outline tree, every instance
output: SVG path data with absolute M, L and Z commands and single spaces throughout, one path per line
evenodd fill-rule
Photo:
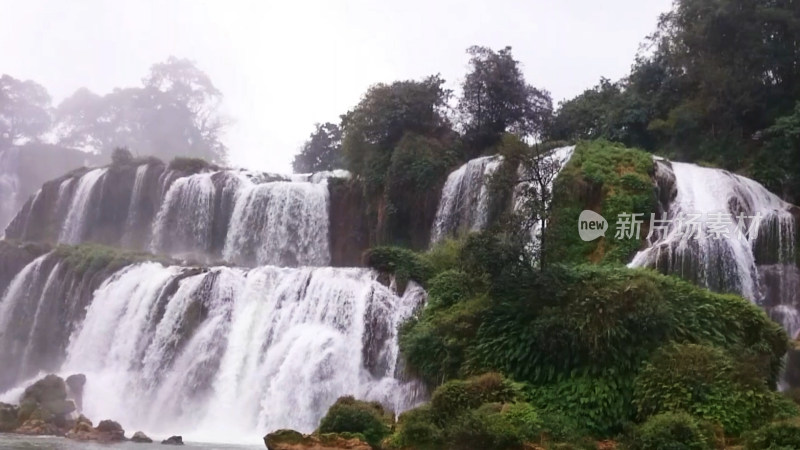
M 224 131 L 225 121 L 217 113 L 222 96 L 206 75 L 187 60 L 170 57 L 167 61 L 153 66 L 148 77 L 143 80 L 144 87 L 118 88 L 102 97 L 82 87 L 59 105 L 56 110 L 56 133 L 60 144 L 107 155 L 117 146 L 130 147 L 140 154 L 147 154 L 169 159 L 179 156 L 199 157 L 218 162 L 226 158 L 226 149 L 220 140 L 220 134 Z
M 516 214 L 523 240 L 529 242 L 529 253 L 539 262 L 539 267 L 543 269 L 545 265 L 545 260 L 547 228 L 553 207 L 553 184 L 565 161 L 552 150 L 538 144 L 529 147 L 520 142 L 516 145 L 519 162 L 519 173 L 517 181 L 515 207 Z
M 546 137 L 551 140 L 564 140 L 568 141 L 587 140 L 602 138 L 623 143 L 628 146 L 649 148 L 650 142 L 647 128 L 649 119 L 647 104 L 633 91 L 628 88 L 627 79 L 612 83 L 609 79 L 601 78 L 600 83 L 572 99 L 561 103 L 552 120 L 548 122 L 545 133 Z
M 48 130 L 51 124 L 50 110 L 51 106 L 51 99 L 45 88 L 30 80 L 22 81 L 5 74 L 0 79 L 0 147 L 23 144 L 27 142 L 36 141 Z
M 535 136 L 541 133 L 546 122 L 552 113 L 552 101 L 549 93 L 527 84 L 521 71 L 519 62 L 513 58 L 510 46 L 496 52 L 486 47 L 472 46 L 466 52 L 471 56 L 470 63 L 471 69 L 462 86 L 463 92 L 458 104 L 458 109 L 467 138 L 476 148 L 481 149 L 491 146 L 499 141 L 503 133 L 508 131 L 524 136 Z
M 338 125 L 329 122 L 315 125 L 315 130 L 303 146 L 300 153 L 294 157 L 293 168 L 296 173 L 318 172 L 319 171 L 331 170 L 343 167 L 343 162 L 341 145 L 342 139 L 342 133 Z
M 343 137 L 342 148 L 349 170 L 364 179 L 368 189 L 382 188 L 395 146 L 406 133 L 410 132 L 421 136 L 436 137 L 450 133 L 450 125 L 445 112 L 447 101 L 451 93 L 443 87 L 445 81 L 436 74 L 421 81 L 399 81 L 388 84 L 378 84 L 370 88 L 356 107 L 341 117 Z

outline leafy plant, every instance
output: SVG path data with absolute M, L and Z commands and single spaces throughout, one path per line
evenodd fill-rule
M 713 436 L 708 427 L 701 424 L 699 420 L 684 412 L 668 412 L 651 417 L 626 437 L 626 449 L 634 450 L 713 450 Z
M 350 396 L 338 398 L 322 419 L 318 431 L 320 433 L 358 433 L 363 435 L 368 443 L 373 446 L 379 446 L 382 439 L 391 432 L 386 413 L 379 403 L 370 403 L 356 400 Z

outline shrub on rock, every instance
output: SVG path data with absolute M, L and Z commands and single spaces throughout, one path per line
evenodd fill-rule
M 697 450 L 711 450 L 713 446 L 713 433 L 696 418 L 686 413 L 680 412 L 668 412 L 651 417 L 635 429 L 629 436 L 626 448 L 630 450 L 670 450 L 674 449 Z
M 673 344 L 657 352 L 636 378 L 633 402 L 641 419 L 663 412 L 685 411 L 709 422 L 720 424 L 728 435 L 738 435 L 746 430 L 757 428 L 775 416 L 782 408 L 780 395 L 769 390 L 764 376 L 753 369 L 751 365 L 736 361 L 726 352 L 716 347 L 693 344 Z
M 351 396 L 346 396 L 338 399 L 322 419 L 318 431 L 320 433 L 358 433 L 364 436 L 369 445 L 378 446 L 383 438 L 391 432 L 391 416 L 386 413 L 380 404 L 373 402 L 358 401 Z
M 800 449 L 800 423 L 797 421 L 782 421 L 768 424 L 759 429 L 748 434 L 745 441 L 745 448 L 748 450 L 769 450 Z

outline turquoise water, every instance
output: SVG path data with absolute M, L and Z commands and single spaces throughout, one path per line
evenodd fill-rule
M 265 449 L 263 442 L 250 445 L 235 445 L 186 442 L 184 446 L 168 446 L 155 442 L 151 444 L 141 444 L 129 442 L 110 444 L 102 444 L 87 442 L 80 442 L 69 440 L 64 438 L 14 435 L 10 434 L 0 434 L 0 450 L 119 450 L 160 450 L 175 449 L 198 450 L 244 450 Z

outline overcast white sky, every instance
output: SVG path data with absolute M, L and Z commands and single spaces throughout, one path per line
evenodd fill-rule
M 511 44 L 515 57 L 522 61 L 528 82 L 551 91 L 555 102 L 574 96 L 596 83 L 602 75 L 615 80 L 627 73 L 643 38 L 655 28 L 658 15 L 670 8 L 671 0 L 402 0 L 384 1 L 350 0 L 289 1 L 109 0 L 0 0 L 0 72 L 39 82 L 48 89 L 56 103 L 83 85 L 102 95 L 117 86 L 137 86 L 151 65 L 172 55 L 193 59 L 225 95 L 224 110 L 234 121 L 226 137 L 233 165 L 275 171 L 289 171 L 292 157 L 317 122 L 337 121 L 339 115 L 352 107 L 371 84 L 441 73 L 452 89 L 462 82 L 468 59 L 464 49 L 475 44 L 499 48 Z

